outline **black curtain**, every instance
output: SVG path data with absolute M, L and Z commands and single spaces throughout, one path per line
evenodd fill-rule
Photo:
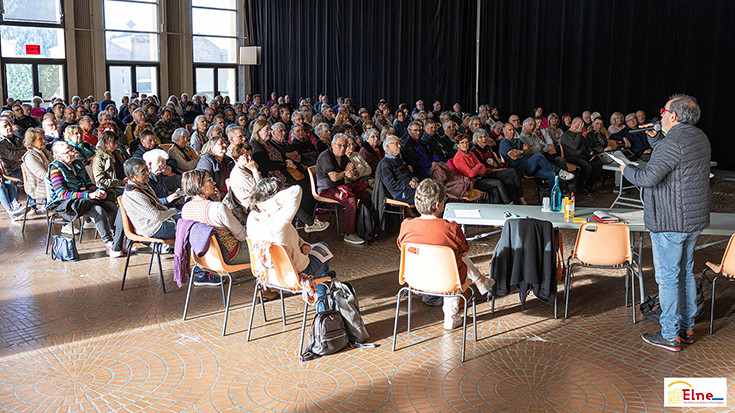
M 250 45 L 262 46 L 262 64 L 252 70 L 251 90 L 263 94 L 275 91 L 280 94 L 288 94 L 294 99 L 303 96 L 313 97 L 326 92 L 333 103 L 339 95 L 352 97 L 358 105 L 374 111 L 380 98 L 385 98 L 395 110 L 401 101 L 412 106 L 417 99 L 424 99 L 430 109 L 432 99 L 438 98 L 448 107 L 455 101 L 467 106 L 473 102 L 475 53 L 466 53 L 467 48 L 457 46 L 474 44 L 476 2 L 471 0 L 427 0 L 423 1 L 365 0 L 346 1 L 330 0 L 290 0 L 286 1 L 248 0 L 245 8 Z
M 642 108 L 653 118 L 673 92 L 695 95 L 703 110 L 699 125 L 711 138 L 713 157 L 723 169 L 735 169 L 735 158 L 730 157 L 731 110 L 735 84 L 730 78 L 735 66 L 735 9 L 731 0 L 679 0 L 663 1 L 641 0 L 482 0 L 479 12 L 481 17 L 479 102 L 498 105 L 504 118 L 513 113 L 528 117 L 536 105 L 550 111 L 580 115 L 583 110 L 600 111 L 608 124 L 612 112 L 628 113 Z M 379 98 L 386 98 L 395 109 L 398 103 L 424 99 L 429 107 L 432 99 L 439 98 L 447 110 L 453 102 L 460 102 L 467 111 L 474 111 L 475 89 L 475 60 L 477 3 L 473 0 L 353 0 L 247 0 L 245 14 L 250 44 L 262 46 L 262 65 L 254 68 L 249 90 L 265 94 L 274 91 L 297 98 L 327 92 L 334 103 L 337 96 L 351 96 L 358 105 L 374 109 Z
M 735 83 L 730 79 L 735 58 L 735 14 L 732 1 L 718 0 L 704 2 L 687 0 L 669 1 L 513 0 L 482 1 L 481 12 L 482 26 L 480 42 L 483 52 L 480 57 L 480 101 L 500 106 L 503 118 L 513 113 L 528 117 L 535 106 L 544 107 L 546 115 L 551 111 L 579 116 L 583 110 L 600 111 L 608 124 L 611 113 L 619 111 L 625 114 L 643 108 L 649 117 L 659 116 L 659 110 L 673 93 L 687 93 L 697 98 L 702 109 L 702 117 L 698 125 L 711 139 L 713 159 L 724 169 L 735 169 L 735 163 L 728 139 L 732 128 L 728 121 Z

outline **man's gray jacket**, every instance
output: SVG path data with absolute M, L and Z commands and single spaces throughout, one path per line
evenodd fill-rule
M 674 232 L 689 233 L 705 229 L 709 226 L 710 202 L 710 192 L 709 175 L 711 151 L 708 139 L 704 132 L 695 126 L 686 124 L 677 124 L 671 128 L 664 138 L 661 133 L 650 140 L 654 148 L 649 162 L 641 169 L 630 166 L 625 168 L 624 175 L 631 183 L 644 188 L 644 221 L 646 228 L 653 232 Z

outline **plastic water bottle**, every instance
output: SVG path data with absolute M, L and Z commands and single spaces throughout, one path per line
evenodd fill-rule
M 554 185 L 551 192 L 551 212 L 557 212 L 561 211 L 562 207 L 562 192 L 559 186 L 559 178 L 560 177 L 556 176 Z

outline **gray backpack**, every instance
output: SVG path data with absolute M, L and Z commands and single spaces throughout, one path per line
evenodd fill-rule
M 300 356 L 300 361 L 310 360 L 317 356 L 323 356 L 335 353 L 347 347 L 349 341 L 342 317 L 338 311 L 332 310 L 325 310 L 317 313 L 314 318 L 309 336 L 309 340 L 305 350 Z
M 336 280 L 332 280 L 327 296 L 331 302 L 329 307 L 333 308 L 342 315 L 349 340 L 352 344 L 365 342 L 369 339 L 369 335 L 366 329 L 359 311 L 359 304 L 354 289 L 350 283 L 346 282 L 340 282 Z

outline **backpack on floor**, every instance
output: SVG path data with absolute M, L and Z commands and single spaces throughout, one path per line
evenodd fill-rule
M 328 298 L 331 302 L 331 307 L 340 313 L 343 319 L 350 344 L 361 343 L 368 340 L 369 336 L 359 311 L 359 304 L 354 289 L 350 283 L 346 282 L 340 282 L 333 279 L 329 288 Z
M 662 311 L 660 307 L 659 296 L 655 295 L 653 296 L 646 296 L 646 299 L 640 305 L 640 310 L 642 314 L 652 321 L 659 322 Z M 704 303 L 703 286 L 703 278 L 695 278 L 696 292 L 696 302 L 697 310 L 695 315 L 695 319 L 699 317 L 703 310 Z
M 301 361 L 310 360 L 317 356 L 323 356 L 335 353 L 345 348 L 349 343 L 348 337 L 341 314 L 337 310 L 329 309 L 318 313 L 314 317 L 309 335 L 309 339 L 303 354 L 299 357 Z
M 51 248 L 51 257 L 55 260 L 57 259 L 63 261 L 79 261 L 79 256 L 74 241 L 67 237 L 60 235 L 54 235 L 53 238 Z
M 358 236 L 363 239 L 366 243 L 370 244 L 377 239 L 378 231 L 378 222 L 377 215 L 373 209 L 364 203 L 360 203 L 356 216 L 356 225 L 355 229 Z

